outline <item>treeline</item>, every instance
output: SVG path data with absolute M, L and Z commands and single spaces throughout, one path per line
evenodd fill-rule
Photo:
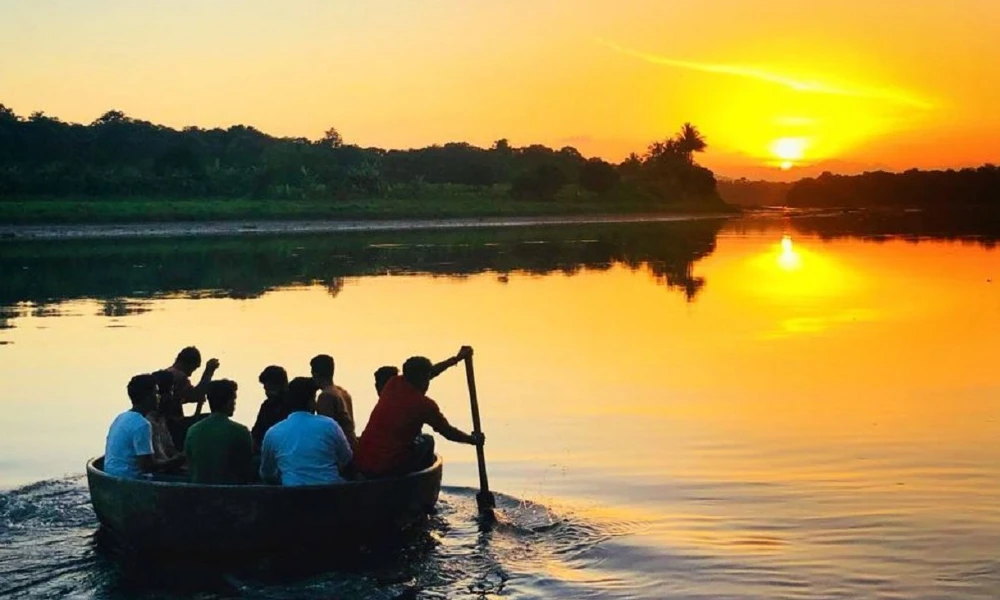
M 786 204 L 787 194 L 794 184 L 790 182 L 781 182 L 758 180 L 749 180 L 745 178 L 735 179 L 720 178 L 717 185 L 719 194 L 725 202 L 736 206 L 751 207 L 782 206 Z
M 794 207 L 837 207 L 850 208 L 883 207 L 916 208 L 1000 207 L 1000 166 L 986 165 L 981 167 L 956 170 L 932 171 L 910 170 L 901 173 L 873 172 L 850 176 L 824 173 L 818 177 L 799 180 L 788 191 L 785 204 Z
M 853 175 L 838 175 L 826 172 L 816 178 L 806 178 L 793 182 L 779 182 L 720 178 L 717 187 L 720 196 L 726 203 L 746 207 L 785 206 L 804 208 L 909 208 L 1000 207 L 1000 168 L 991 164 L 977 168 L 937 171 L 910 170 L 900 173 L 879 171 Z
M 719 202 L 713 173 L 695 163 L 693 156 L 707 147 L 697 128 L 686 124 L 677 136 L 652 144 L 642 156 L 634 154 L 619 165 L 583 156 L 573 147 L 554 149 L 539 145 L 515 148 L 502 138 L 487 149 L 461 142 L 410 150 L 387 150 L 346 144 L 336 129 L 331 129 L 320 139 L 278 138 L 244 125 L 211 129 L 188 127 L 179 130 L 131 118 L 119 111 L 109 111 L 89 125 L 69 123 L 37 111 L 24 119 L 0 104 L 0 198 L 61 197 L 164 197 L 300 199 L 335 199 L 384 196 L 409 197 L 421 186 L 444 184 L 478 187 L 505 186 L 515 198 L 548 201 L 569 189 L 574 193 L 616 199 L 625 197 L 667 203 L 686 201 Z

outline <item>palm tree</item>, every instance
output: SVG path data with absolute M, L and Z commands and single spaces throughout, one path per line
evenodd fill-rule
M 704 152 L 707 147 L 706 141 L 704 137 L 697 128 L 688 122 L 683 125 L 680 131 L 675 138 L 677 149 L 691 161 L 693 153 L 700 152 Z

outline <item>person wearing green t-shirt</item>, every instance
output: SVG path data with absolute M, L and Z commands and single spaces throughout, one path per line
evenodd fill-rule
M 211 414 L 191 427 L 186 436 L 184 448 L 188 461 L 191 482 L 201 484 L 242 484 L 250 482 L 252 477 L 252 440 L 250 432 L 246 427 L 230 419 L 234 413 L 238 385 L 233 381 L 224 379 L 209 382 L 206 391 Z

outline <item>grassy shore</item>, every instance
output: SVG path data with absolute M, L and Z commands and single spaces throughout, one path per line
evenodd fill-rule
M 507 195 L 479 194 L 444 194 L 430 197 L 308 200 L 122 198 L 16 198 L 0 199 L 0 224 L 17 225 L 230 221 L 255 220 L 309 220 L 470 218 L 485 217 L 628 214 L 657 214 L 727 212 L 730 206 L 716 202 L 653 203 L 645 200 L 564 195 L 552 201 L 536 201 L 514 200 Z

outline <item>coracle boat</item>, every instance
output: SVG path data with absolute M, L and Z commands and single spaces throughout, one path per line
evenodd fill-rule
M 440 492 L 443 462 L 439 456 L 429 468 L 400 477 L 348 482 L 330 485 L 290 487 L 257 484 L 243 485 L 198 485 L 171 479 L 125 479 L 103 473 L 103 456 L 87 462 L 87 475 L 92 504 L 100 522 L 123 547 L 137 551 L 195 554 L 262 552 L 311 547 L 346 548 L 379 541 L 419 523 L 435 506 Z

